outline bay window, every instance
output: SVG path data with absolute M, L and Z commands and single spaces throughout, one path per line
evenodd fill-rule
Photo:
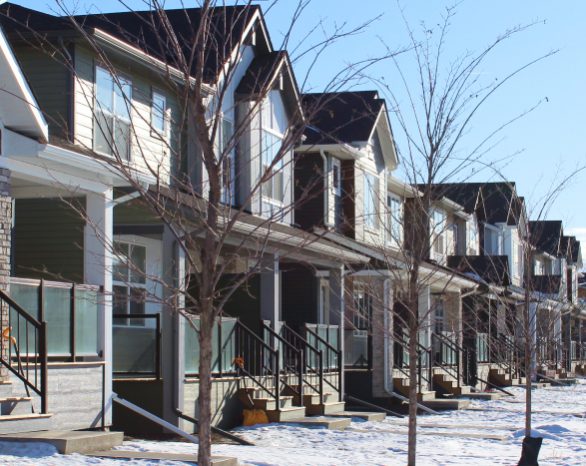
M 435 208 L 432 212 L 432 216 L 431 220 L 432 224 L 432 231 L 433 251 L 437 254 L 444 255 L 446 252 L 446 214 L 442 211 Z
M 152 94 L 151 113 L 151 128 L 160 138 L 167 138 L 168 123 L 167 125 L 167 101 L 165 95 L 153 90 Z
M 400 246 L 402 243 L 402 222 L 403 224 L 402 204 L 400 198 L 394 196 L 388 193 L 387 198 L 387 242 L 396 246 Z
M 130 104 L 132 96 L 132 84 L 129 79 L 119 76 L 114 77 L 108 70 L 98 66 L 96 70 L 96 93 L 94 117 L 94 150 L 109 155 L 115 155 L 124 160 L 130 160 L 131 132 L 131 115 Z
M 235 164 L 235 150 L 233 138 L 233 122 L 223 117 L 219 129 L 219 147 L 221 152 L 220 155 L 222 157 L 222 168 L 221 172 L 222 180 L 222 202 L 226 204 L 234 204 L 236 191 L 235 186 L 236 179 Z

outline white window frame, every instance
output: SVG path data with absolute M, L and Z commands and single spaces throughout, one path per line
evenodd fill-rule
M 234 132 L 234 123 L 232 119 L 228 118 L 222 114 L 218 130 L 219 140 L 218 146 L 219 156 L 225 155 L 224 157 L 221 169 L 222 186 L 221 201 L 226 204 L 234 205 L 236 201 L 236 157 L 234 141 L 232 141 L 232 146 L 229 152 L 225 154 L 227 142 L 233 138 Z M 230 136 L 226 137 L 225 131 L 226 129 L 225 124 L 230 124 Z M 228 171 L 228 175 L 225 173 Z
M 379 221 L 378 217 L 379 211 L 378 207 L 379 203 L 379 180 L 377 175 L 370 172 L 364 171 L 363 174 L 363 215 L 365 228 L 371 230 L 378 230 L 379 226 Z
M 151 134 L 165 140 L 169 138 L 170 131 L 169 116 L 168 114 L 169 110 L 166 95 L 155 88 L 152 88 L 151 93 Z M 156 114 L 157 110 L 157 106 L 155 104 L 157 98 L 163 100 L 163 106 L 161 115 L 162 119 L 162 128 L 159 128 L 155 119 L 158 115 Z
M 133 86 L 132 81 L 129 77 L 122 75 L 113 75 L 111 71 L 101 65 L 95 65 L 95 90 L 93 123 L 94 127 L 93 136 L 93 147 L 95 152 L 109 156 L 113 156 L 115 148 L 116 123 L 128 125 L 128 140 L 126 150 L 126 154 L 118 153 L 119 157 L 124 160 L 131 160 L 132 152 L 132 102 Z M 98 80 L 99 73 L 106 73 L 112 82 L 111 98 L 112 109 L 108 109 L 99 103 Z M 110 139 L 105 135 L 103 127 L 99 125 L 98 118 L 100 115 L 105 119 L 112 119 L 112 127 L 108 135 Z M 127 113 L 127 117 L 119 112 L 116 105 L 117 99 L 117 88 L 122 96 L 122 100 L 126 108 L 124 113 Z M 99 132 L 108 144 L 107 151 L 97 148 L 97 142 Z M 128 86 L 128 95 L 124 95 L 124 93 L 121 89 L 121 85 Z
M 484 241 L 484 250 L 490 255 L 502 255 L 504 251 L 503 250 L 503 234 L 500 228 L 489 224 L 484 225 L 485 230 Z M 491 241 L 488 243 L 490 247 L 487 249 L 487 230 L 492 236 L 494 233 L 496 242 L 496 250 L 495 252 L 493 241 Z
M 147 283 L 148 259 L 148 249 L 146 245 L 126 240 L 114 240 L 115 251 L 113 255 L 114 261 L 119 260 L 122 265 L 126 264 L 125 266 L 127 273 L 127 279 L 123 280 L 117 279 L 115 269 L 116 264 L 113 262 L 112 279 L 113 290 L 117 287 L 126 288 L 126 312 L 122 312 L 129 315 L 138 315 L 146 313 L 146 300 L 148 292 Z M 144 249 L 144 270 L 140 271 L 143 276 L 143 281 L 132 281 L 133 268 L 137 265 L 131 262 L 132 252 L 132 248 L 140 248 Z M 133 290 L 141 290 L 144 300 L 142 304 L 142 312 L 138 313 L 131 313 L 132 299 Z M 113 324 L 117 326 L 142 327 L 146 326 L 146 320 L 134 319 L 127 319 L 125 324 L 118 321 Z M 116 249 L 120 244 L 128 248 L 128 255 L 117 254 Z M 114 293 L 113 299 L 115 302 L 116 296 Z
M 478 251 L 479 244 L 479 238 L 478 225 L 476 219 L 470 219 L 467 223 L 466 251 L 474 252 Z
M 285 193 L 286 189 L 285 187 L 286 183 L 284 169 L 284 160 L 287 154 L 283 154 L 274 165 L 273 162 L 280 151 L 285 136 L 273 129 L 263 127 L 261 130 L 261 138 L 260 145 L 261 147 L 260 156 L 261 169 L 260 176 L 263 177 L 272 164 L 272 174 L 269 179 L 262 183 L 261 192 L 263 202 L 267 202 L 275 206 L 282 207 L 284 204 Z M 276 139 L 280 140 L 280 144 L 277 150 L 270 159 L 266 155 L 265 140 L 264 133 L 265 133 Z M 276 186 L 275 185 L 279 175 L 281 179 L 281 194 L 280 199 L 274 195 Z M 266 185 L 270 186 L 270 194 L 266 194 L 265 187 Z
M 331 162 L 331 172 L 332 188 L 333 194 L 337 197 L 342 197 L 342 180 L 341 161 L 333 156 Z
M 447 213 L 441 209 L 433 208 L 431 214 L 432 247 L 432 250 L 435 255 L 445 256 L 447 247 L 446 235 L 447 221 Z
M 403 235 L 403 203 L 400 197 L 388 191 L 387 196 L 387 243 L 399 247 L 402 245 Z M 398 205 L 398 211 L 394 208 Z

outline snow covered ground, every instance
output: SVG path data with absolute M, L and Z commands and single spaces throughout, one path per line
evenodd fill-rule
M 237 457 L 244 465 L 401 465 L 406 463 L 406 420 L 388 417 L 384 422 L 354 422 L 345 432 L 303 428 L 292 425 L 275 424 L 239 429 L 239 434 L 256 443 L 254 447 L 227 445 L 216 445 L 213 450 L 214 454 Z M 418 465 L 515 465 L 519 459 L 524 426 L 524 389 L 514 388 L 515 398 L 509 397 L 496 401 L 475 401 L 471 404 L 474 409 L 419 418 Z M 540 454 L 540 465 L 586 465 L 586 380 L 582 380 L 580 384 L 568 387 L 552 387 L 534 391 L 534 405 L 533 428 L 545 439 Z M 41 444 L 11 444 L 0 441 L 0 464 L 15 465 L 42 465 L 65 466 L 82 464 L 143 466 L 148 464 L 173 465 L 184 464 L 179 462 L 125 461 L 90 458 L 79 455 L 58 455 L 53 447 Z M 179 442 L 132 441 L 124 443 L 123 450 L 162 451 L 180 453 L 196 453 L 196 446 Z

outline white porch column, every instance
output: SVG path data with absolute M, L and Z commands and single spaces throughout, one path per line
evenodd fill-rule
M 529 305 L 528 315 L 529 321 L 529 335 L 525 336 L 530 340 L 531 354 L 531 359 L 532 361 L 530 371 L 531 369 L 531 377 L 532 381 L 536 381 L 537 379 L 537 324 L 538 304 L 532 301 Z
M 163 418 L 175 425 L 183 424 L 181 420 L 177 415 L 174 409 L 184 410 L 185 348 L 185 330 L 187 321 L 176 311 L 185 307 L 186 268 L 184 251 L 178 244 L 175 237 L 169 228 L 165 227 L 163 234 L 163 271 L 165 307 L 163 308 L 162 323 L 162 338 L 161 359 L 163 383 Z M 188 414 L 193 416 L 195 407 L 188 407 Z M 196 355 L 189 355 L 190 358 Z
M 341 387 L 341 395 L 343 399 L 345 393 L 344 374 L 344 364 L 345 366 L 344 355 L 345 348 L 344 341 L 345 313 L 344 290 L 344 267 L 340 266 L 329 270 L 329 301 L 330 309 L 329 320 L 332 325 L 339 325 L 340 329 L 339 334 L 339 347 L 341 355 L 340 367 L 343 369 L 340 375 Z
M 104 425 L 109 426 L 112 422 L 112 252 L 113 230 L 113 206 L 111 202 L 113 197 L 113 188 L 107 188 L 104 192 L 86 194 L 86 214 L 87 218 L 84 233 L 84 281 L 88 284 L 101 286 L 103 290 L 103 295 L 99 305 L 99 342 L 105 364 L 104 379 L 105 394 Z
M 281 280 L 280 273 L 279 256 L 267 254 L 261 261 L 260 286 L 260 313 L 261 319 L 270 321 L 272 326 L 275 331 L 279 331 L 279 324 L 282 315 L 281 310 Z
M 555 349 L 557 357 L 557 361 L 563 361 L 563 345 L 562 322 L 562 308 L 557 306 L 550 312 L 554 312 L 554 333 Z
M 0 288 L 4 291 L 9 291 L 9 286 L 11 270 L 11 248 L 13 221 L 13 207 L 11 193 L 11 173 L 9 169 L 4 168 L 0 168 Z M 0 320 L 2 324 L 0 331 L 3 330 L 3 327 L 8 325 L 8 315 L 9 311 L 8 307 L 3 305 L 0 309 Z M 0 368 L 0 381 L 9 381 L 9 372 L 3 365 Z M 4 357 L 8 356 L 7 355 L 8 344 L 3 346 L 5 352 Z

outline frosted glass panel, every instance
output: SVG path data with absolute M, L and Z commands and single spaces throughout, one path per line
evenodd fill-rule
M 185 372 L 189 374 L 197 374 L 199 371 L 199 351 L 198 334 L 192 327 L 189 322 L 185 321 L 184 323 L 185 333 Z M 197 328 L 200 322 L 194 319 L 194 322 Z
M 71 336 L 70 332 L 71 324 L 70 306 L 71 292 L 69 288 L 55 288 L 45 287 L 44 306 L 45 319 L 47 323 L 47 337 L 48 353 L 51 355 L 69 355 L 71 352 Z
M 97 355 L 99 350 L 98 343 L 98 335 L 99 321 L 98 323 L 99 296 L 97 290 L 89 290 L 77 289 L 75 302 L 76 306 L 75 327 L 75 332 L 76 356 L 86 356 Z
M 229 372 L 233 371 L 233 361 L 236 354 L 236 319 L 223 319 L 221 326 L 221 337 L 218 323 L 215 324 L 212 331 L 212 373 Z M 199 345 L 197 333 L 186 320 L 185 325 L 185 371 L 189 374 L 197 374 L 199 371 Z M 199 328 L 199 319 L 194 319 L 196 327 Z
M 156 328 L 145 327 L 113 326 L 113 371 L 116 373 L 141 373 L 154 374 L 156 371 Z

